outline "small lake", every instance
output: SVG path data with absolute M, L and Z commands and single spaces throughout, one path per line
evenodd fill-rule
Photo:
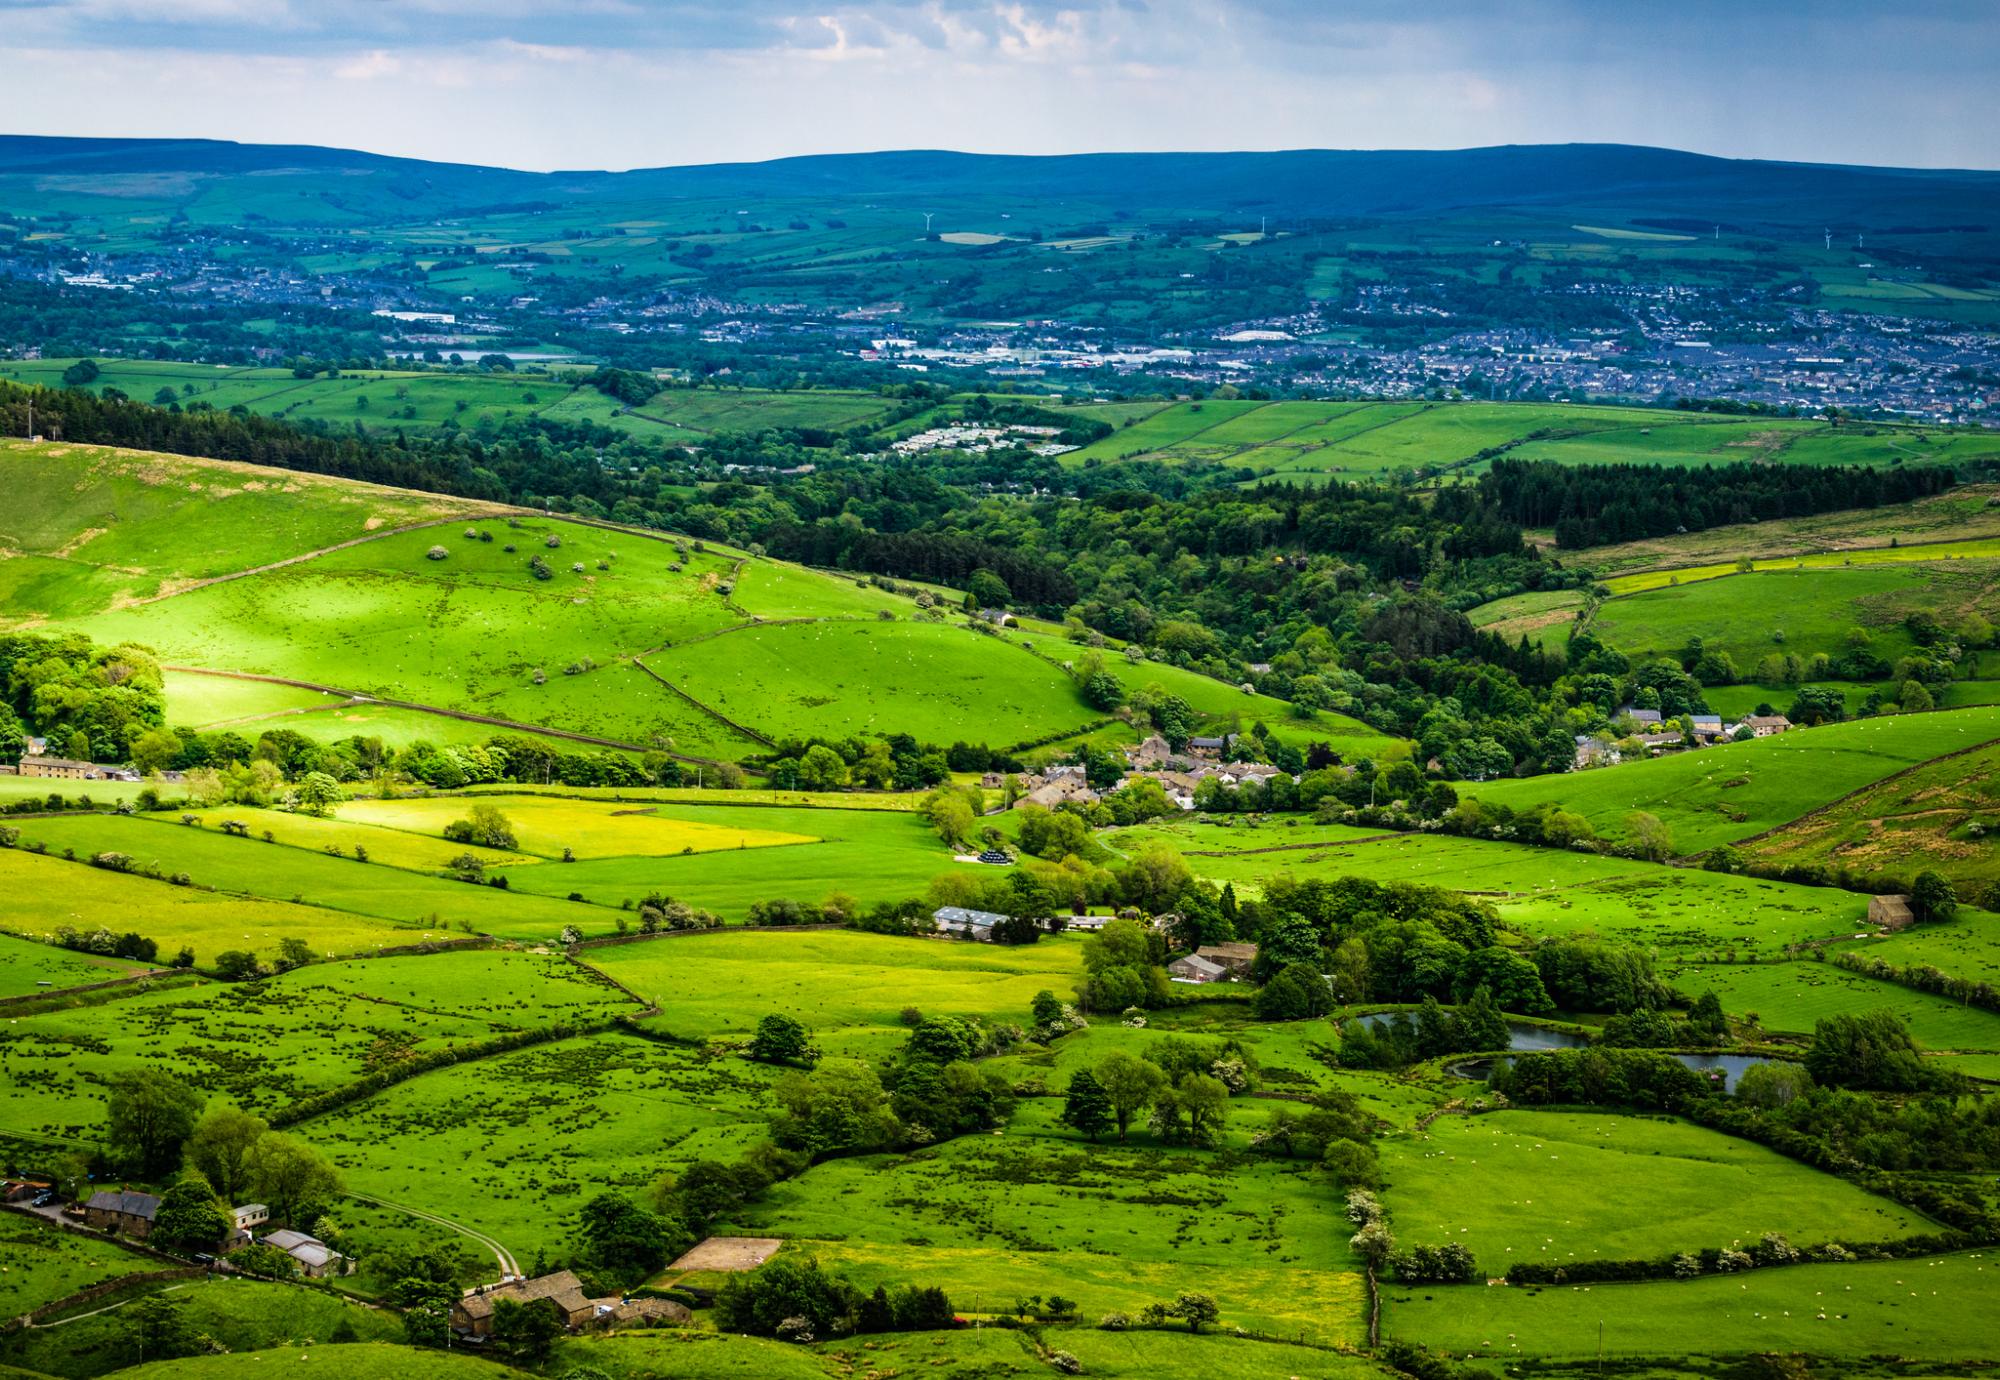
M 1569 1032 L 1527 1023 L 1509 1021 L 1507 1025 L 1510 1037 L 1508 1046 L 1511 1050 L 1528 1052 L 1587 1047 L 1590 1043 L 1589 1038 Z M 1350 1020 L 1347 1025 L 1367 1024 L 1379 1030 L 1388 1027 L 1393 1021 L 1393 1013 L 1379 1013 Z
M 1774 1062 L 1766 1057 L 1734 1054 L 1702 1054 L 1678 1053 L 1671 1056 L 1687 1067 L 1709 1078 L 1711 1082 L 1719 1080 L 1726 1091 L 1733 1092 L 1745 1071 L 1752 1066 Z M 1481 1081 L 1489 1079 L 1495 1061 L 1489 1058 L 1466 1061 L 1448 1066 L 1448 1072 L 1457 1077 Z

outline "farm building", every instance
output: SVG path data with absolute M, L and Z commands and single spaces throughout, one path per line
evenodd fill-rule
M 597 1305 L 584 1294 L 581 1282 L 574 1273 L 564 1270 L 529 1280 L 516 1280 L 497 1285 L 478 1287 L 464 1296 L 452 1307 L 452 1326 L 461 1333 L 482 1337 L 490 1335 L 495 1302 L 503 1298 L 522 1303 L 549 1300 L 565 1326 L 573 1329 L 588 1325 L 597 1318 Z
M 1189 746 L 1192 753 L 1197 756 L 1214 760 L 1219 760 L 1233 749 L 1239 735 L 1232 733 L 1217 737 L 1195 737 L 1190 739 Z
M 78 780 L 95 779 L 100 770 L 91 763 L 63 758 L 36 756 L 24 756 L 21 760 L 19 774 L 26 777 Z
M 231 1210 L 232 1230 L 226 1242 L 229 1248 L 250 1244 L 252 1237 L 252 1229 L 269 1221 L 269 1208 L 260 1202 L 234 1206 Z
M 1245 942 L 1228 942 L 1198 947 L 1196 951 L 1196 956 L 1221 966 L 1234 975 L 1247 975 L 1255 965 L 1259 952 L 1258 944 Z
M 1147 737 L 1135 747 L 1127 749 L 1128 760 L 1138 767 L 1156 767 L 1165 765 L 1173 759 L 1174 754 L 1166 739 L 1157 733 Z
M 331 1274 L 345 1274 L 351 1269 L 344 1255 L 333 1250 L 318 1239 L 297 1231 L 287 1229 L 269 1233 L 262 1239 L 262 1243 L 283 1251 L 293 1259 L 307 1278 L 321 1278 Z
M 1002 914 L 947 905 L 936 910 L 933 915 L 934 924 L 940 932 L 963 935 L 978 940 L 991 942 L 994 926 L 1007 918 Z
M 1654 709 L 1643 709 L 1629 705 L 1620 707 L 1613 719 L 1628 718 L 1638 724 L 1644 725 L 1649 724 L 1656 725 L 1662 722 L 1661 711 Z
M 102 1190 L 92 1195 L 85 1205 L 84 1216 L 89 1226 L 108 1231 L 117 1231 L 137 1239 L 144 1239 L 150 1232 L 161 1202 L 158 1196 L 141 1192 Z
M 1180 956 L 1166 965 L 1170 981 L 1189 983 L 1205 984 L 1224 979 L 1230 975 L 1230 970 L 1223 965 L 1202 957 L 1198 954 Z
M 1891 931 L 1901 930 L 1913 923 L 1915 918 L 1909 895 L 1891 894 L 1870 897 L 1868 912 L 1868 921 Z
M 1746 718 L 1743 724 L 1751 729 L 1754 737 L 1761 738 L 1785 732 L 1792 726 L 1788 718 L 1782 715 L 1754 715 Z

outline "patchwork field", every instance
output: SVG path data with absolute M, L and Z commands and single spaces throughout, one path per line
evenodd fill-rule
M 1362 1283 L 1346 1260 L 1341 1195 L 1302 1166 L 1270 1161 L 1228 1164 L 1211 1151 L 1167 1154 L 1105 1146 L 1090 1150 L 1054 1123 L 1052 1102 L 1024 1103 L 1005 1136 L 964 1138 L 901 1157 L 861 1157 L 829 1162 L 774 1190 L 744 1223 L 759 1232 L 791 1236 L 798 1246 L 866 1281 L 919 1276 L 943 1285 L 954 1299 L 1005 1310 L 1017 1296 L 1055 1292 L 1076 1300 L 1087 1318 L 1114 1310 L 1132 1313 L 1185 1287 L 1212 1293 L 1222 1308 L 1222 1326 L 1328 1344 L 1355 1339 Z M 987 1185 L 1007 1183 L 1007 1212 L 997 1213 Z M 1079 1197 L 1091 1202 L 1087 1214 L 1073 1211 Z
M 1616 839 L 1626 835 L 1625 817 L 1633 811 L 1653 812 L 1671 828 L 1674 851 L 1685 856 L 1773 829 L 1896 772 L 2000 737 L 2000 708 L 1978 707 L 1944 712 L 1843 723 L 1581 773 L 1482 783 L 1464 788 L 1464 794 L 1521 811 L 1549 800 L 1585 817 L 1602 836 Z
M 729 810 L 727 806 L 683 809 L 497 795 L 490 802 L 504 813 L 519 841 L 519 852 L 547 859 L 561 859 L 567 849 L 579 860 L 637 855 L 662 856 L 818 842 L 814 835 L 784 831 L 772 811 Z M 356 800 L 340 807 L 341 821 L 379 826 L 383 832 L 436 836 L 440 845 L 445 827 L 468 816 L 468 804 L 460 799 L 432 798 L 409 800 Z

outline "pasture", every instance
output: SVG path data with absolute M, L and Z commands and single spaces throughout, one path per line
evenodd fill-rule
M 1614 1357 L 1674 1357 L 1689 1353 L 1790 1352 L 1840 1356 L 1894 1355 L 1937 1364 L 1990 1356 L 2000 1350 L 2000 1313 L 1991 1306 L 2000 1286 L 2000 1258 L 1987 1251 L 1916 1260 L 1788 1267 L 1685 1281 L 1514 1288 L 1445 1287 L 1428 1290 L 1394 1287 L 1386 1294 L 1383 1335 L 1422 1341 L 1466 1357 L 1503 1361 L 1521 1357 L 1588 1358 L 1603 1350 Z
M 566 898 L 574 893 L 602 907 L 621 907 L 657 890 L 733 921 L 742 920 L 752 903 L 783 898 L 817 903 L 836 891 L 867 905 L 921 895 L 933 878 L 947 871 L 978 873 L 997 870 L 988 865 L 957 863 L 928 824 L 908 811 L 706 805 L 658 807 L 678 819 L 713 822 L 699 827 L 723 830 L 724 845 L 713 851 L 589 859 L 556 867 L 512 869 L 507 875 L 518 892 Z M 802 843 L 768 847 L 737 847 L 735 841 L 756 832 L 804 836 Z M 589 914 L 576 923 L 591 926 Z
M 487 1358 L 459 1352 L 419 1350 L 386 1341 L 332 1345 L 267 1346 L 254 1350 L 142 1364 L 120 1372 L 130 1380 L 231 1380 L 235 1377 L 259 1377 L 281 1369 L 292 1370 L 295 1362 L 316 1363 L 321 1370 L 331 1370 L 346 1380 L 502 1380 L 527 1374 Z
M 9 473 L 8 505 L 0 523 L 0 541 L 11 557 L 0 564 L 0 603 L 8 623 L 83 616 L 172 590 L 193 581 L 227 574 L 402 526 L 492 510 L 492 505 L 292 471 L 272 470 L 245 464 L 69 444 L 30 444 L 0 439 L 0 458 Z M 198 516 L 202 541 L 188 541 L 189 523 Z
M 1625 838 L 1625 817 L 1635 810 L 1654 813 L 1671 828 L 1674 852 L 1685 856 L 1771 830 L 1883 778 L 1926 761 L 2000 737 L 2000 707 L 1974 708 L 1835 724 L 1590 771 L 1465 785 L 1462 794 L 1522 811 L 1547 801 L 1586 817 L 1602 837 Z
M 1116 1310 L 1131 1313 L 1186 1288 L 1212 1293 L 1222 1308 L 1222 1326 L 1327 1344 L 1353 1340 L 1361 1323 L 1361 1282 L 1333 1242 L 1347 1235 L 1340 1193 L 1311 1167 L 1266 1159 L 1227 1159 L 1218 1153 L 1103 1144 L 1092 1149 L 1053 1121 L 1058 1104 L 1039 1098 L 1022 1103 L 1005 1135 L 964 1137 L 902 1156 L 857 1157 L 827 1162 L 772 1190 L 743 1216 L 758 1234 L 782 1235 L 863 1283 L 918 1277 L 945 1287 L 955 1304 L 977 1311 L 1007 1311 L 1016 1297 L 1055 1292 L 1076 1300 L 1085 1318 Z M 1089 1212 L 1074 1211 L 1079 1198 L 1091 1202 Z
M 303 938 L 318 954 L 340 954 L 483 932 L 531 940 L 553 939 L 568 924 L 608 933 L 611 919 L 586 907 L 463 882 L 250 837 L 235 837 L 157 817 L 40 817 L 24 823 L 24 839 L 87 859 L 101 852 L 125 853 L 139 870 L 155 866 L 163 875 L 188 874 L 192 888 L 14 852 L 0 853 L 0 870 L 27 864 L 65 869 L 45 877 L 67 883 L 62 906 L 0 900 L 0 916 L 15 908 L 57 923 L 95 929 L 103 913 L 90 913 L 91 899 L 114 893 L 128 900 L 118 913 L 165 948 L 192 942 L 204 964 L 222 947 L 270 951 L 285 934 Z M 255 905 L 223 900 L 199 888 L 258 900 Z M 227 927 L 240 914 L 241 935 Z
M 168 1268 L 163 1263 L 136 1253 L 104 1238 L 62 1230 L 41 1220 L 9 1212 L 0 1215 L 0 1258 L 7 1262 L 0 1274 L 0 1316 L 14 1318 L 121 1275 Z
M 1904 1019 L 1917 1042 L 1932 1054 L 2000 1054 L 2000 1014 L 1863 976 L 1824 962 L 1668 966 L 1662 976 L 1693 998 L 1712 990 L 1728 1013 L 1746 1019 L 1755 1016 L 1757 1024 L 1770 1033 L 1809 1037 L 1817 1021 L 1853 1011 L 1893 1010 Z M 1881 940 L 1860 945 L 1861 952 L 1875 954 Z
M 604 1190 L 639 1196 L 660 1176 L 700 1159 L 735 1160 L 762 1136 L 772 1070 L 732 1055 L 668 1045 L 625 1034 L 603 1034 L 542 1045 L 488 1059 L 464 1071 L 448 1068 L 429 1072 L 308 1123 L 303 1132 L 342 1169 L 351 1190 L 392 1204 L 421 1208 L 493 1236 L 523 1259 L 564 1248 L 572 1239 L 574 1212 Z
M 747 930 L 671 937 L 591 950 L 589 962 L 659 1007 L 652 1024 L 681 1038 L 749 1037 L 764 1015 L 787 1014 L 813 1029 L 830 1054 L 878 1053 L 903 1036 L 901 1012 L 912 1005 L 928 1015 L 970 1016 L 1019 1023 L 1026 1019 L 1035 993 L 1048 988 L 1066 999 L 1081 973 L 1081 940 L 1063 935 L 1014 949 L 954 940 L 892 937 L 843 930 L 765 935 Z
M 144 965 L 112 958 L 101 958 L 54 948 L 44 944 L 0 933 L 0 999 L 34 994 L 39 991 L 83 986 L 113 980 L 144 969 Z
M 724 806 L 688 808 L 589 802 L 527 796 L 495 796 L 488 802 L 505 814 L 518 839 L 518 853 L 560 860 L 567 849 L 578 859 L 678 855 L 818 842 L 815 835 L 785 831 L 775 810 L 733 811 Z M 447 797 L 395 800 L 359 799 L 340 806 L 340 821 L 375 826 L 382 833 L 402 833 L 441 837 L 448 824 L 466 817 L 470 808 L 464 800 Z M 492 861 L 493 850 L 483 850 Z
M 1035 740 L 1083 726 L 1097 718 L 1068 677 L 1016 646 L 950 624 L 899 622 L 825 622 L 744 628 L 717 639 L 647 657 L 649 667 L 708 707 L 771 738 L 906 732 L 925 742 L 979 741 L 998 747 Z
M 117 1001 L 18 1017 L 0 1047 L 0 1081 L 7 1089 L 3 1129 L 19 1134 L 70 1139 L 94 1133 L 103 1115 L 103 1080 L 131 1069 L 171 1071 L 207 1095 L 266 1115 L 408 1060 L 518 1032 L 599 1023 L 638 1009 L 626 996 L 566 960 L 537 954 L 473 951 L 311 965 L 253 984 L 208 984 L 138 992 Z
M 1399 1241 L 1410 1245 L 1455 1242 L 1473 1251 L 1486 1277 L 1499 1277 L 1514 1263 L 1561 1264 L 1568 1261 L 1647 1259 L 1758 1240 L 1766 1231 L 1784 1234 L 1801 1248 L 1831 1240 L 1853 1243 L 1886 1242 L 1932 1229 L 1929 1223 L 1907 1209 L 1757 1145 L 1673 1119 L 1586 1112 L 1505 1111 L 1468 1117 L 1440 1117 L 1426 1130 L 1383 1143 L 1384 1201 L 1393 1216 Z
M 1910 614 L 1925 610 L 1949 627 L 1980 607 L 1990 608 L 1996 564 L 1990 558 L 1959 562 L 1867 563 L 1826 568 L 1776 569 L 1652 587 L 1607 601 L 1599 607 L 1588 630 L 1635 661 L 1675 656 L 1692 638 L 1700 638 L 1706 650 L 1726 652 L 1747 678 L 1762 657 L 1773 654 L 1841 658 L 1853 644 L 1853 630 L 1861 629 L 1870 650 L 1891 664 L 1914 648 L 1902 623 Z M 1651 581 L 1658 572 L 1624 578 Z
M 1951 878 L 1964 894 L 1982 894 L 1979 889 L 2000 882 L 2000 852 L 1989 835 L 2000 800 L 2000 746 L 1989 746 L 1946 760 L 1927 764 L 1864 789 L 1751 844 L 1747 850 L 1761 861 L 1784 864 L 1818 864 L 1865 873 L 1880 871 L 1901 875 L 1913 872 L 1912 859 Z

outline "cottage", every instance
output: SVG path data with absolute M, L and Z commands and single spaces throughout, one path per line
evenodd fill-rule
M 87 1225 L 106 1231 L 115 1231 L 143 1240 L 150 1232 L 161 1201 L 158 1196 L 141 1192 L 102 1190 L 93 1195 L 85 1204 L 84 1215 Z
M 1051 809 L 1066 803 L 1089 805 L 1098 803 L 1101 797 L 1079 776 L 1065 776 L 1032 788 L 1015 802 L 1016 809 L 1025 804 L 1032 804 Z
M 1590 735 L 1576 735 L 1574 741 L 1575 745 L 1574 770 L 1582 770 L 1597 766 L 1617 764 L 1621 759 L 1619 752 L 1608 740 Z
M 39 756 L 25 756 L 21 759 L 19 774 L 26 777 L 77 780 L 94 779 L 98 769 L 91 763 L 63 758 Z
M 1259 953 L 1259 945 L 1240 941 L 1200 946 L 1195 952 L 1197 956 L 1223 967 L 1234 975 L 1248 974 L 1255 964 Z
M 1898 894 L 1871 896 L 1868 909 L 1868 921 L 1892 932 L 1903 929 L 1914 923 L 1915 918 L 1910 896 Z
M 1753 715 L 1744 720 L 1744 725 L 1751 729 L 1754 737 L 1762 738 L 1786 732 L 1792 725 L 1788 718 L 1782 715 Z
M 1631 705 L 1621 706 L 1614 718 L 1628 718 L 1640 725 L 1659 725 L 1662 721 L 1661 711 L 1654 709 L 1642 709 Z
M 1232 751 L 1239 735 L 1231 733 L 1218 737 L 1195 737 L 1190 740 L 1190 749 L 1195 755 L 1213 760 L 1218 760 L 1228 753 Z
M 1196 984 L 1205 984 L 1217 981 L 1229 976 L 1229 969 L 1197 954 L 1179 956 L 1167 964 L 1167 972 L 1171 981 Z
M 1659 732 L 1642 733 L 1635 736 L 1650 752 L 1657 752 L 1666 749 L 1680 747 L 1683 743 L 1683 735 L 1677 729 Z
M 227 1247 L 231 1249 L 252 1243 L 252 1228 L 264 1225 L 269 1219 L 269 1209 L 265 1204 L 254 1203 L 234 1206 L 231 1210 L 232 1229 L 227 1240 Z
M 565 1326 L 573 1329 L 588 1325 L 597 1319 L 597 1304 L 585 1295 L 580 1281 L 574 1273 L 564 1270 L 530 1280 L 515 1280 L 471 1290 L 453 1306 L 451 1319 L 453 1328 L 466 1336 L 485 1337 L 491 1334 L 494 1305 L 500 1299 L 505 1298 L 524 1303 L 548 1300 Z
M 992 940 L 994 926 L 1008 918 L 1002 914 L 955 906 L 944 906 L 934 911 L 933 920 L 939 932 L 961 935 L 985 942 Z
M 297 1263 L 301 1273 L 308 1278 L 322 1278 L 330 1274 L 344 1274 L 351 1268 L 344 1256 L 316 1238 L 293 1230 L 286 1229 L 266 1234 L 261 1243 L 285 1252 Z
M 980 609 L 978 617 L 982 620 L 996 627 L 1016 626 L 1016 620 L 1013 615 L 1002 609 Z
M 1172 760 L 1174 755 L 1170 745 L 1165 738 L 1156 733 L 1144 739 L 1135 747 L 1128 750 L 1128 758 L 1135 767 L 1155 767 L 1164 766 Z

